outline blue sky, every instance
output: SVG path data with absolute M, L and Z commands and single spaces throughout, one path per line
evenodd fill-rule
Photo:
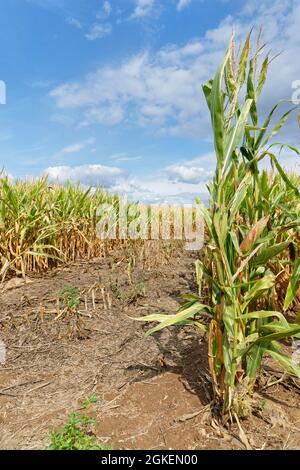
M 118 190 L 145 200 L 167 199 L 185 202 L 204 190 L 214 168 L 214 156 L 208 115 L 201 91 L 201 84 L 212 76 L 225 51 L 231 30 L 235 28 L 238 41 L 253 25 L 256 30 L 263 23 L 265 27 L 265 38 L 274 52 L 285 51 L 272 65 L 269 84 L 263 97 L 262 108 L 267 109 L 278 99 L 291 97 L 293 83 L 300 79 L 300 66 L 298 62 L 300 10 L 299 1 L 269 0 L 108 0 L 10 0 L 1 5 L 0 28 L 1 47 L 0 64 L 0 80 L 5 81 L 7 89 L 7 103 L 0 106 L 0 165 L 13 177 L 36 176 L 47 173 L 50 178 L 80 180 L 86 184 L 101 184 L 111 190 Z M 287 134 L 294 144 L 300 141 L 296 130 L 291 124 Z M 284 162 L 288 167 L 297 168 L 295 157 L 284 154 Z

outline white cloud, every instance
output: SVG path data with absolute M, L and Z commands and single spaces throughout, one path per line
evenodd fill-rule
M 209 153 L 202 154 L 192 159 L 187 160 L 178 161 L 166 167 L 164 171 L 167 175 L 169 180 L 175 183 L 185 183 L 193 185 L 193 184 L 206 183 L 211 179 L 213 175 L 216 162 L 215 159 L 215 152 L 207 152 Z
M 208 198 L 206 188 L 204 184 L 194 184 L 182 182 L 176 183 L 169 180 L 166 176 L 160 175 L 152 175 L 152 177 L 128 178 L 121 179 L 116 185 L 111 188 L 114 191 L 127 196 L 130 200 L 136 200 L 147 203 L 159 203 L 166 202 L 171 204 L 186 203 L 193 203 L 196 196 L 201 196 L 205 202 Z
M 108 105 L 103 105 L 99 107 L 95 108 L 91 108 L 87 110 L 85 114 L 85 118 L 80 124 L 80 126 L 87 126 L 91 124 L 96 123 L 102 124 L 108 126 L 112 126 L 118 124 L 123 120 L 124 116 L 124 110 L 118 103 L 113 103 Z
M 103 24 L 97 23 L 96 23 L 91 27 L 90 32 L 86 34 L 86 38 L 89 40 L 93 41 L 97 39 L 100 39 L 111 34 L 112 30 L 112 26 L 108 23 Z
M 62 184 L 64 184 L 69 180 L 73 183 L 79 182 L 85 185 L 94 187 L 97 186 L 101 186 L 108 189 L 114 186 L 121 176 L 126 175 L 122 169 L 115 167 L 111 167 L 97 164 L 95 165 L 82 165 L 73 167 L 67 166 L 58 166 L 50 167 L 44 170 L 43 174 L 48 175 L 49 181 L 58 181 Z
M 104 1 L 103 5 L 103 9 L 107 16 L 108 14 L 108 17 L 111 13 L 112 9 L 110 2 L 106 0 L 107 1 Z
M 71 144 L 63 148 L 54 154 L 53 157 L 55 159 L 60 158 L 67 155 L 80 152 L 82 150 L 88 146 L 93 145 L 96 141 L 96 139 L 91 137 L 92 138 L 87 139 L 83 141 Z
M 117 67 L 102 67 L 95 72 L 87 75 L 83 81 L 66 83 L 54 89 L 50 94 L 56 101 L 57 106 L 62 109 L 73 108 L 82 108 L 85 124 L 95 122 L 115 124 L 128 119 L 138 125 L 145 126 L 161 126 L 167 132 L 180 134 L 180 130 L 187 134 L 195 132 L 195 121 L 198 130 L 204 130 L 203 121 L 201 117 L 201 108 L 206 121 L 208 122 L 206 106 L 202 97 L 200 83 L 206 80 L 210 75 L 207 69 L 214 71 L 210 59 L 205 59 L 204 67 L 199 60 L 199 52 L 202 48 L 201 44 L 196 42 L 177 49 L 173 47 L 169 49 L 163 49 L 153 56 L 146 52 L 132 57 Z M 173 64 L 176 55 L 182 58 L 182 65 Z
M 158 53 L 158 57 L 163 63 L 177 65 L 177 66 L 187 64 L 189 60 L 192 66 L 193 61 L 200 55 L 204 48 L 204 44 L 199 41 L 189 41 L 185 46 L 181 47 L 174 45 L 169 45 L 161 49 Z
M 129 162 L 140 161 L 144 158 L 141 156 L 130 156 L 125 153 L 121 152 L 123 153 L 118 153 L 111 156 L 110 158 L 116 162 Z
M 77 19 L 73 17 L 68 17 L 67 19 L 66 17 L 66 21 L 69 25 L 73 26 L 78 29 L 82 29 L 82 25 L 80 21 Z
M 203 167 L 197 166 L 189 166 L 186 164 L 179 165 L 175 164 L 166 168 L 169 175 L 169 180 L 176 182 L 182 182 L 186 183 L 195 184 L 202 182 L 207 182 L 212 177 L 212 173 L 207 171 Z
M 110 2 L 108 1 L 104 1 L 102 7 L 102 9 L 96 14 L 96 18 L 100 20 L 102 20 L 109 17 L 111 15 L 112 11 L 112 7 Z
M 141 18 L 146 16 L 152 11 L 155 1 L 156 0 L 136 0 L 136 5 L 134 11 L 132 15 L 132 18 Z
M 191 1 L 192 0 L 179 0 L 177 4 L 177 9 L 179 12 L 183 10 L 185 8 L 190 5 Z

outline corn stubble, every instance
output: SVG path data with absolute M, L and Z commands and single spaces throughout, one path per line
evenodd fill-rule
M 199 288 L 198 295 L 190 294 L 185 297 L 186 302 L 175 315 L 158 314 L 140 318 L 140 321 L 158 322 L 147 332 L 147 336 L 171 325 L 193 325 L 207 333 L 208 343 L 208 359 L 214 392 L 214 401 L 224 419 L 246 417 L 251 413 L 251 394 L 259 374 L 263 357 L 269 355 L 291 374 L 300 377 L 300 367 L 282 352 L 280 340 L 284 338 L 300 338 L 300 322 L 288 323 L 285 313 L 295 304 L 300 279 L 299 240 L 300 212 L 299 177 L 294 174 L 287 174 L 279 163 L 279 157 L 284 145 L 273 141 L 274 136 L 279 132 L 295 109 L 288 109 L 274 125 L 273 118 L 281 103 L 275 105 L 263 123 L 258 118 L 257 102 L 265 83 L 270 60 L 269 56 L 261 60 L 263 48 L 257 43 L 251 52 L 250 33 L 240 54 L 236 57 L 233 36 L 224 60 L 215 77 L 202 87 L 211 117 L 217 163 L 213 181 L 209 184 L 210 206 L 207 210 L 199 201 L 205 219 L 207 242 L 196 265 L 196 275 Z M 271 172 L 260 170 L 259 163 L 265 159 L 269 159 L 273 168 Z M 300 154 L 298 149 L 288 145 L 286 150 Z

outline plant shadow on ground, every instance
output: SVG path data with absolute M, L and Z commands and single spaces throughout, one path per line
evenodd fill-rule
M 167 340 L 163 340 L 164 333 L 158 332 L 153 336 L 156 345 L 160 353 L 155 364 L 150 366 L 145 364 L 137 364 L 129 366 L 128 369 L 142 372 L 142 379 L 136 379 L 136 382 L 147 380 L 167 372 L 178 375 L 179 379 L 189 393 L 197 396 L 201 405 L 207 405 L 211 401 L 213 396 L 211 381 L 209 375 L 207 356 L 207 343 L 204 337 L 191 331 L 189 335 L 184 338 L 177 327 L 169 330 Z M 145 332 L 148 327 L 144 327 Z

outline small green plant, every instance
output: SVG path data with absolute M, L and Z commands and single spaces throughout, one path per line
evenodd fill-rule
M 127 303 L 132 303 L 136 301 L 139 297 L 145 297 L 146 293 L 146 287 L 144 282 L 140 282 L 136 284 L 129 290 L 128 295 Z
M 61 290 L 60 290 L 58 294 L 60 307 L 62 308 L 66 308 L 70 310 L 76 310 L 78 307 L 80 303 L 80 296 L 78 288 L 72 287 L 67 287 Z
M 263 400 L 260 400 L 259 405 L 259 407 L 262 412 L 266 410 L 267 406 L 267 401 L 265 399 L 261 399 Z
M 136 284 L 131 286 L 127 291 L 121 289 L 120 285 L 119 285 L 118 281 L 116 281 L 111 283 L 111 290 L 113 291 L 116 296 L 118 300 L 124 301 L 129 304 L 134 302 L 140 297 L 144 297 L 146 294 L 146 286 L 144 282 L 140 282 Z
M 95 436 L 89 430 L 89 425 L 95 424 L 95 420 L 82 416 L 78 413 L 71 413 L 66 422 L 59 431 L 53 428 L 50 434 L 51 443 L 47 450 L 111 450 L 113 447 L 100 444 L 98 443 Z
M 114 281 L 116 282 L 112 282 L 110 287 L 111 287 L 112 292 L 115 294 L 118 300 L 123 300 L 124 298 L 124 294 L 121 290 L 118 281 Z
M 99 398 L 95 395 L 92 395 L 86 399 L 83 403 L 83 407 L 86 409 L 90 407 L 93 404 L 97 403 L 98 399 Z

